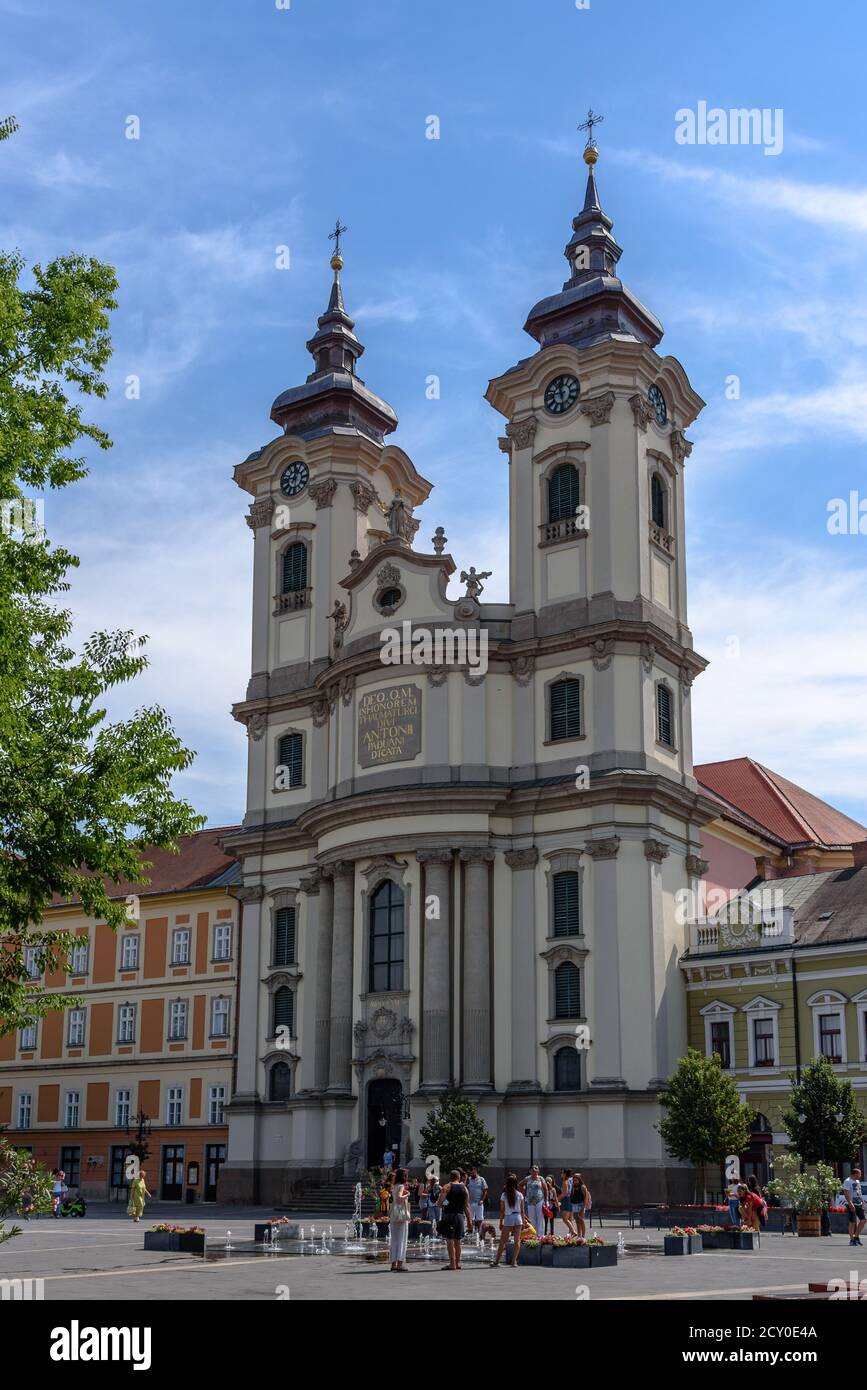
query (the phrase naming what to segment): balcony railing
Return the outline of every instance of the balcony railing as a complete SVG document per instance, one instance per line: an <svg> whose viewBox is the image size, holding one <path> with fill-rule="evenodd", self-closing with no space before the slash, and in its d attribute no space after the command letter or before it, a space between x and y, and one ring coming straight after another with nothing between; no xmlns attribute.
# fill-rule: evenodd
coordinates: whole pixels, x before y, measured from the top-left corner
<svg viewBox="0 0 867 1390"><path fill-rule="evenodd" d="M752 949L792 944L794 940L794 911L790 906L767 911L758 909L753 915L747 910L720 915L710 919L690 923L690 949L697 952L708 953L738 949Z"/></svg>
<svg viewBox="0 0 867 1390"><path fill-rule="evenodd" d="M574 517L567 517L558 521L542 523L539 528L540 534L540 546L547 546L562 542L585 538L588 534L587 528L579 527Z"/></svg>
<svg viewBox="0 0 867 1390"><path fill-rule="evenodd" d="M311 587L304 588L279 594L276 598L277 611L281 612L299 610L310 606Z"/></svg>
<svg viewBox="0 0 867 1390"><path fill-rule="evenodd" d="M664 528L652 521L649 521L649 533L651 541L669 554L674 554L674 536Z"/></svg>

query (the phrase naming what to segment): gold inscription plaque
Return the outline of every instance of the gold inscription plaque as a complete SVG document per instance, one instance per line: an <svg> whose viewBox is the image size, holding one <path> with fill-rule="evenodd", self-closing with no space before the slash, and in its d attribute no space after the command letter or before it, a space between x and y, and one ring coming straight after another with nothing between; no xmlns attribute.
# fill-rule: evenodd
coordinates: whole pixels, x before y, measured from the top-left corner
<svg viewBox="0 0 867 1390"><path fill-rule="evenodd" d="M358 762L365 768L381 764L415 759L421 748L421 690L416 685L391 687L362 694L358 711Z"/></svg>

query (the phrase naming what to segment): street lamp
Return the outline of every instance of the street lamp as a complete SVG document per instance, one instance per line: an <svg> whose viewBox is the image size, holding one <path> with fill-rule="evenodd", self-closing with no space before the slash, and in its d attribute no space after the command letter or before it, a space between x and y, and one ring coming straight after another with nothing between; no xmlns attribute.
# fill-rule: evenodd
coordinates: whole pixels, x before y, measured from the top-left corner
<svg viewBox="0 0 867 1390"><path fill-rule="evenodd" d="M530 1170L534 1165L534 1142L541 1137L541 1131L537 1129L532 1131L530 1128L525 1128L525 1137L529 1138L530 1150Z"/></svg>

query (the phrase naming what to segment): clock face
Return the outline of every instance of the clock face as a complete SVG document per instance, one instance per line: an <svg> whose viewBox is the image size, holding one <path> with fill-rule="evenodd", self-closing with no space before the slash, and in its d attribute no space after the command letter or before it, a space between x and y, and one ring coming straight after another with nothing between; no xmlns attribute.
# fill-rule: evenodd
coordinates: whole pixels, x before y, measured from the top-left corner
<svg viewBox="0 0 867 1390"><path fill-rule="evenodd" d="M648 395L649 402L653 409L657 423L661 426L666 424L667 420L667 408L665 398L660 388L654 384L649 388Z"/></svg>
<svg viewBox="0 0 867 1390"><path fill-rule="evenodd" d="M284 469L280 481L280 489L285 496L290 497L298 495L307 484L309 477L309 469L305 463L299 460L290 464Z"/></svg>
<svg viewBox="0 0 867 1390"><path fill-rule="evenodd" d="M551 380L545 390L544 401L545 407L550 413L557 414L562 413L570 408L578 398L580 387L577 379L570 375L561 375Z"/></svg>

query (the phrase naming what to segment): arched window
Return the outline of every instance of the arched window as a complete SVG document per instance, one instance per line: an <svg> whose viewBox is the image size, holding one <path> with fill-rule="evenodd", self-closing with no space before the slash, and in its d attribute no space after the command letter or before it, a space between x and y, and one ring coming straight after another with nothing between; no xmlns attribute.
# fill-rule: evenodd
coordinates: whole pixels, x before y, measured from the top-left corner
<svg viewBox="0 0 867 1390"><path fill-rule="evenodd" d="M272 1004L272 1035L278 1036L278 1029L282 1026L288 1028L290 1038L294 1030L294 993L286 986L281 986L274 994Z"/></svg>
<svg viewBox="0 0 867 1390"><path fill-rule="evenodd" d="M557 967L554 973L555 1018L573 1018L580 1017L580 972L577 966L570 962L566 962Z"/></svg>
<svg viewBox="0 0 867 1390"><path fill-rule="evenodd" d="M553 936L558 937L567 937L580 935L580 876L577 871L570 870L557 873L553 876Z"/></svg>
<svg viewBox="0 0 867 1390"><path fill-rule="evenodd" d="M295 909L292 905L277 910L274 915L273 965L287 965L295 963L296 957Z"/></svg>
<svg viewBox="0 0 867 1390"><path fill-rule="evenodd" d="M379 609L395 608L401 603L402 597L402 591L398 588L389 588L378 595L376 599L376 604Z"/></svg>
<svg viewBox="0 0 867 1390"><path fill-rule="evenodd" d="M668 530L667 513L667 499L665 487L659 474L654 472L651 479L651 510L652 522L663 529Z"/></svg>
<svg viewBox="0 0 867 1390"><path fill-rule="evenodd" d="M279 1061L270 1069L268 1096L271 1102L285 1102L290 1098L291 1090L291 1069L285 1061Z"/></svg>
<svg viewBox="0 0 867 1390"><path fill-rule="evenodd" d="M278 745L278 765L287 769L282 782L282 786L296 787L303 784L303 736L299 733L289 733L280 738Z"/></svg>
<svg viewBox="0 0 867 1390"><path fill-rule="evenodd" d="M548 480L548 522L554 522L574 517L580 501L579 490L579 474L577 469L572 463L565 463L556 469Z"/></svg>
<svg viewBox="0 0 867 1390"><path fill-rule="evenodd" d="M661 682L656 685L657 723L657 738L658 742L669 747L674 747L672 704L671 689Z"/></svg>
<svg viewBox="0 0 867 1390"><path fill-rule="evenodd" d="M371 992L379 992L403 989L404 973L404 896L400 886L391 880L384 880L371 897L369 911L369 988Z"/></svg>
<svg viewBox="0 0 867 1390"><path fill-rule="evenodd" d="M282 561L282 593L297 592L303 590L307 587L307 548L303 542L295 542L287 547L283 554Z"/></svg>
<svg viewBox="0 0 867 1390"><path fill-rule="evenodd" d="M553 682L549 688L550 714L550 740L577 738L581 733L581 682L577 679L567 678Z"/></svg>
<svg viewBox="0 0 867 1390"><path fill-rule="evenodd" d="M570 1045L559 1048L554 1055L554 1091L576 1091L580 1089L580 1061L579 1054L575 1046Z"/></svg>

